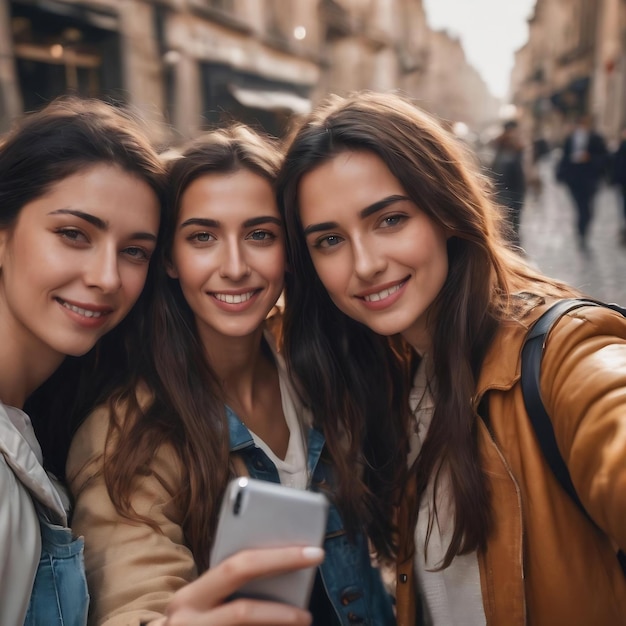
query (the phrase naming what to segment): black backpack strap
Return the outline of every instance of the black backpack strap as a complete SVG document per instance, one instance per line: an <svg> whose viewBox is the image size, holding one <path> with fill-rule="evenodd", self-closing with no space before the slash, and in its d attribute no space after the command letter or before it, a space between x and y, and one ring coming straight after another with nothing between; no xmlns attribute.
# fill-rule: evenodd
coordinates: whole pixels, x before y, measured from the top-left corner
<svg viewBox="0 0 626 626"><path fill-rule="evenodd" d="M565 299L557 302L542 314L529 331L522 350L521 383L525 407L545 458L558 481L584 514L593 522L582 504L574 487L567 467L559 451L552 423L546 411L541 397L540 386L541 362L547 336L555 323L566 313L583 306L602 306L615 310L626 317L626 309L615 304L608 304L589 299ZM626 574L626 556L620 551L617 556Z"/></svg>

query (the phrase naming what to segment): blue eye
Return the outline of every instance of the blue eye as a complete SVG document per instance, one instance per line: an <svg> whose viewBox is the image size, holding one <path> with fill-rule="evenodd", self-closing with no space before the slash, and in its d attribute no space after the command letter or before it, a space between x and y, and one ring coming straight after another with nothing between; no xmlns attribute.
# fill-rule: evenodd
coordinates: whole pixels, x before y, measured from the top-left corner
<svg viewBox="0 0 626 626"><path fill-rule="evenodd" d="M403 215L398 214L394 215L385 216L379 225L383 228L393 227L398 225L407 217Z"/></svg>
<svg viewBox="0 0 626 626"><path fill-rule="evenodd" d="M138 261L148 261L151 255L147 251L140 247L130 246L123 251L132 259Z"/></svg>
<svg viewBox="0 0 626 626"><path fill-rule="evenodd" d="M86 236L79 230L72 228L60 228L55 232L63 239L71 243L82 243L87 242Z"/></svg>
<svg viewBox="0 0 626 626"><path fill-rule="evenodd" d="M206 243L214 239L213 235L207 232L198 232L192 234L188 239L195 242L202 243Z"/></svg>
<svg viewBox="0 0 626 626"><path fill-rule="evenodd" d="M255 230L250 234L248 238L255 241L264 242L270 241L276 239L276 235L272 232L265 230Z"/></svg>
<svg viewBox="0 0 626 626"><path fill-rule="evenodd" d="M328 248L336 246L344 240L342 238L336 235L328 235L318 239L315 244L315 247L322 248Z"/></svg>

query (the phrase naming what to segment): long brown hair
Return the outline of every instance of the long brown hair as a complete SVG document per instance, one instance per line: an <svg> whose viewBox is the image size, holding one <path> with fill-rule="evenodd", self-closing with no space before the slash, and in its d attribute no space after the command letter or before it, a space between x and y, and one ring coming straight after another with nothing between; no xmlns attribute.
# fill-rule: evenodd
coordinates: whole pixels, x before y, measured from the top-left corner
<svg viewBox="0 0 626 626"><path fill-rule="evenodd" d="M66 178L97 165L112 165L144 182L156 193L162 207L165 190L165 169L141 122L131 111L98 100L64 96L53 101L41 109L27 114L15 121L11 130L0 142L0 227L8 227L17 219L22 207L47 193L55 185ZM146 304L149 300L153 269L151 263L145 287L138 301L124 320L113 330L100 339L88 354L80 357L68 357L52 376L26 401L25 409L31 417L43 451L45 465L59 476L64 477L66 456L78 419L98 397L103 397L123 378L127 365L127 356L135 352L131 345L134 335L127 330L141 326L146 315Z"/></svg>
<svg viewBox="0 0 626 626"><path fill-rule="evenodd" d="M437 484L443 467L449 473L455 510L454 533L442 566L448 566L454 556L485 547L491 518L486 482L479 465L476 410L472 403L481 363L500 321L515 312L513 293L530 290L544 294L562 294L566 287L539 275L505 244L500 210L492 200L490 186L457 140L445 130L438 121L399 95L361 92L345 98L332 97L306 118L289 143L278 183L279 205L287 228L289 261L293 274L286 287L293 313L284 321L286 353L319 422L323 424L342 487L353 516L364 515L375 533L388 530L371 515L389 515L388 484L368 469L406 463L406 413L406 390L395 366L390 342L383 348L379 337L338 310L330 299L315 272L307 247L299 214L298 187L303 176L343 151L367 151L377 155L402 185L408 197L449 234L448 247L449 271L444 285L431 309L433 317L434 375L437 382L435 411L428 434L412 472L416 480L419 499L432 476ZM343 451L333 444L345 432L350 433L348 462L342 462ZM357 458L366 470L361 480L350 464Z"/></svg>
<svg viewBox="0 0 626 626"><path fill-rule="evenodd" d="M111 499L120 513L133 519L138 516L132 508L132 494L136 479L147 471L155 453L163 445L171 446L180 459L183 476L180 493L175 494L177 506L182 512L184 535L200 571L207 568L215 528L218 505L230 474L228 428L221 385L207 359L197 332L193 314L183 295L178 282L167 275L166 265L170 257L182 195L193 181L209 173L229 173L247 169L261 176L273 185L280 163L280 152L273 142L239 123L228 128L210 132L183 148L179 157L174 157L169 166L169 193L163 226L165 238L156 266L155 295L148 324L146 342L150 348L138 356L136 371L130 382L108 400L112 417L104 466L104 474ZM116 415L116 408L123 407L121 420Z"/></svg>

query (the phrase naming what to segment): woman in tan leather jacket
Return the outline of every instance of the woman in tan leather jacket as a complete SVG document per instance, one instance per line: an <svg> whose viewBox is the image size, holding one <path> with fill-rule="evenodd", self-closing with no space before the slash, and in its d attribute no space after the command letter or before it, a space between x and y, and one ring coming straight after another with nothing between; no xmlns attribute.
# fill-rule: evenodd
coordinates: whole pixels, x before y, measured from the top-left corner
<svg viewBox="0 0 626 626"><path fill-rule="evenodd" d="M366 467L381 465L373 423L360 411L375 391L354 385L376 371L390 399L405 394L409 412L379 412L379 423L407 429L395 457L382 460L407 464L407 480L399 485L397 608L398 624L538 626L626 624L626 581L614 551L626 548L626 321L618 313L599 307L583 307L562 317L549 336L542 363L541 393L574 485L590 521L558 484L540 450L524 406L520 384L520 349L530 326L554 299L579 295L576 290L540 274L507 246L498 210L487 184L457 142L432 118L400 96L362 93L346 98L333 97L306 118L291 141L279 179L279 204L287 227L291 269L286 293L298 315L285 318L286 355L313 402L313 414L322 419L328 440L337 432L350 433L350 446ZM393 382L384 365L361 357L386 336L390 352L403 356L409 373L407 386ZM347 485L359 480L347 469L340 478Z"/></svg>

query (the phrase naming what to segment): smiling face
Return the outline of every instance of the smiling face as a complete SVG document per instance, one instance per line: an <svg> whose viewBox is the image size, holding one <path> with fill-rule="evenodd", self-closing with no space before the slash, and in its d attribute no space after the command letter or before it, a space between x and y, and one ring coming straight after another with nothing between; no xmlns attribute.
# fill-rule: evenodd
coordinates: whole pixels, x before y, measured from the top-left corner
<svg viewBox="0 0 626 626"><path fill-rule="evenodd" d="M245 169L228 174L214 173L202 175L191 183L182 195L172 250L170 276L179 280L184 297L193 311L201 338L206 346L214 337L243 337L258 331L283 290L285 267L285 247L283 229L272 186L265 178Z"/></svg>
<svg viewBox="0 0 626 626"><path fill-rule="evenodd" d="M426 314L445 283L448 270L448 261L445 232L410 200L400 183L376 154L363 151L355 152L347 151L339 154L302 177L298 189L300 213L308 248L317 273L336 306L347 315L383 335L401 334L420 352L428 351L430 344L430 334L426 325Z"/></svg>
<svg viewBox="0 0 626 626"><path fill-rule="evenodd" d="M139 297L145 283L150 257L155 248L160 216L158 197L148 184L114 166L99 164L63 179L44 194L23 207L13 225L0 231L0 317L3 335L30 352L34 359L50 354L79 356L89 351L100 337L113 328L124 318Z"/></svg>

